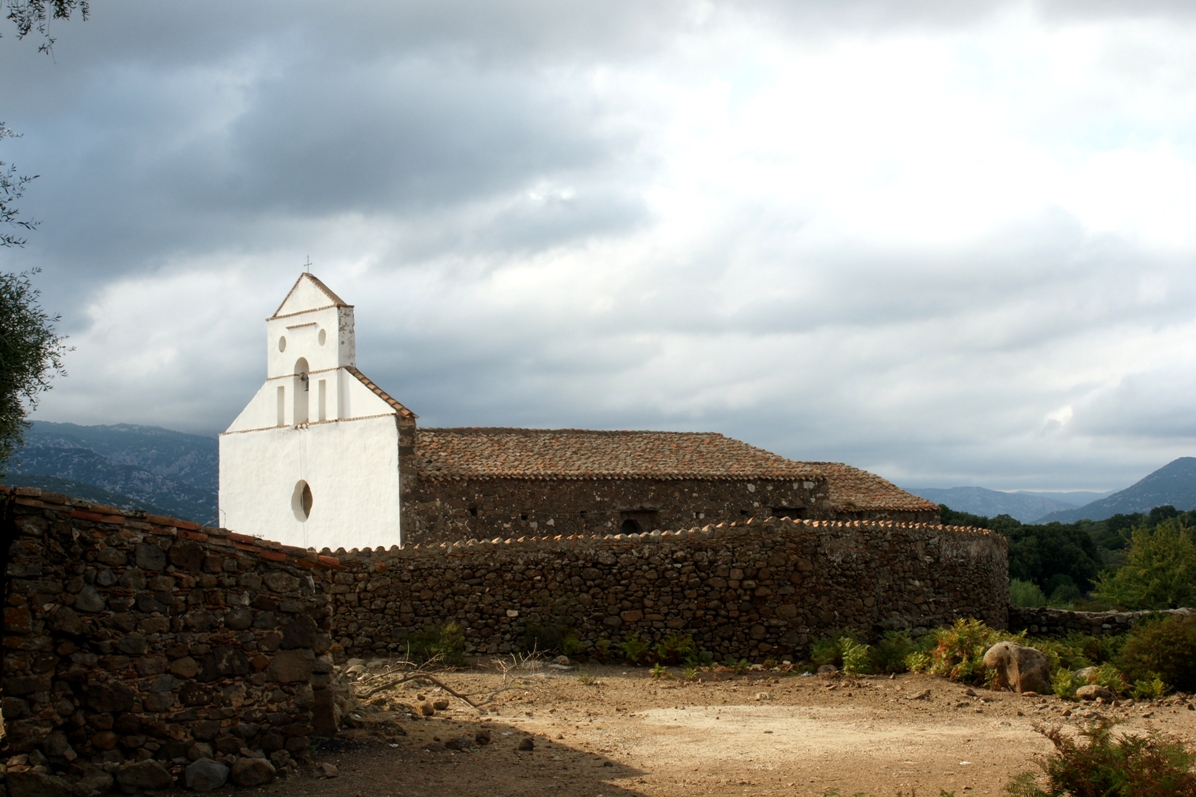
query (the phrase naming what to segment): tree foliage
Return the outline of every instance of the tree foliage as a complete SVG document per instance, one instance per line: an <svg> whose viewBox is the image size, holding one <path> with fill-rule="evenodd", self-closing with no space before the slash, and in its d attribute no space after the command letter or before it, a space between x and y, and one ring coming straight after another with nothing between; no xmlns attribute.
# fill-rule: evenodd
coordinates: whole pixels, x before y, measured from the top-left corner
<svg viewBox="0 0 1196 797"><path fill-rule="evenodd" d="M38 51L50 53L56 40L50 36L49 27L51 19L67 20L77 10L85 21L89 15L90 11L88 0L7 0L8 12L7 17L17 29L17 38L22 39L34 31L43 39Z"/></svg>
<svg viewBox="0 0 1196 797"><path fill-rule="evenodd" d="M1094 596L1108 603L1130 609L1165 609L1196 605L1196 543L1193 539L1193 531L1181 518L1171 518L1160 523L1153 529L1144 525L1133 530L1125 562L1120 568L1102 574L1095 584Z"/></svg>
<svg viewBox="0 0 1196 797"><path fill-rule="evenodd" d="M48 315L39 305L39 291L32 287L29 273L13 274L0 273L0 477L5 464L21 444L24 431L30 426L25 416L35 408L40 395L50 387L50 380L55 374L66 376L61 359L67 350L63 338L56 334L54 327L60 317Z"/></svg>
<svg viewBox="0 0 1196 797"><path fill-rule="evenodd" d="M27 184L38 176L17 176L15 167L0 161L0 223L9 228L23 228L30 231L36 227L36 222L19 219L19 213L14 204L22 195ZM26 241L7 229L0 229L0 246L7 247L23 246ZM20 136L8 128L4 122L0 122L0 139Z"/></svg>

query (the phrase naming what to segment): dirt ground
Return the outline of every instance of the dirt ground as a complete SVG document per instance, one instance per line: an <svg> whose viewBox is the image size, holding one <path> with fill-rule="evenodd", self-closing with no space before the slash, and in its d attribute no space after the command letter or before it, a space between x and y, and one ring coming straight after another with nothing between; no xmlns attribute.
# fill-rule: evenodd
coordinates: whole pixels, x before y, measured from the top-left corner
<svg viewBox="0 0 1196 797"><path fill-rule="evenodd" d="M652 679L647 669L593 666L562 670L536 663L536 669L511 670L505 677L493 667L438 675L455 691L481 696L504 689L480 712L426 684L406 684L381 693L358 713L363 725L321 745L314 760L334 764L338 776L318 779L306 774L272 784L264 792L309 797L419 797L423 795L587 797L714 795L824 795L835 789L844 797L862 792L877 797L901 793L937 797L942 789L960 796L999 795L1012 776L1034 768L1033 759L1051 747L1033 728L1038 724L1078 724L1099 712L1135 731L1162 730L1191 744L1196 743L1196 712L1186 698L1113 706L977 690L929 676L866 677L784 676L767 672L704 674L706 680ZM451 708L424 719L419 705L448 697ZM474 740L479 730L489 731L490 744L480 745ZM517 749L530 736L534 750Z"/></svg>

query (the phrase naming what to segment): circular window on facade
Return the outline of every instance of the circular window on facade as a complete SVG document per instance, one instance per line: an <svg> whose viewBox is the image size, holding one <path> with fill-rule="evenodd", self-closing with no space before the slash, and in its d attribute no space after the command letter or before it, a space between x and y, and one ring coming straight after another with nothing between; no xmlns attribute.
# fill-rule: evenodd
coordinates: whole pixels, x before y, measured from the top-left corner
<svg viewBox="0 0 1196 797"><path fill-rule="evenodd" d="M292 498L292 508L297 519L302 522L309 518L313 504L313 495L309 485L304 481L300 480L296 486Z"/></svg>
<svg viewBox="0 0 1196 797"><path fill-rule="evenodd" d="M325 344L327 336L326 330L321 329L318 334L318 342L321 346Z"/></svg>
<svg viewBox="0 0 1196 797"><path fill-rule="evenodd" d="M281 336L278 343L278 348L280 352L285 351L286 345L286 340L285 336Z"/></svg>

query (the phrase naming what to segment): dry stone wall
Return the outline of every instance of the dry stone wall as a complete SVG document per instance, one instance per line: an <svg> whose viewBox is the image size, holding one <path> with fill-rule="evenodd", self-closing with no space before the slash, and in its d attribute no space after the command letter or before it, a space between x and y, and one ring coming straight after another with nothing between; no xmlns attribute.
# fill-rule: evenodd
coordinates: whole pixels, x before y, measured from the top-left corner
<svg viewBox="0 0 1196 797"><path fill-rule="evenodd" d="M75 792L84 795L114 781L127 791L174 782L189 762L203 757L254 780L268 777L304 753L313 734L334 732L330 683L332 668L327 591L318 586L318 575L336 564L315 554L177 520L127 513L36 490L0 488L7 534L12 542L7 570L2 687L6 752L27 755L29 770L9 768L8 779L39 776L45 769L91 785Z"/></svg>
<svg viewBox="0 0 1196 797"><path fill-rule="evenodd" d="M768 517L776 512L796 517L821 517L819 510L828 502L825 478L799 480L753 479L579 479L455 478L437 479L425 477L417 479L403 527L403 546L426 545L465 539L536 535L599 535L620 533L629 520L635 533L727 522L742 522L751 517Z"/></svg>
<svg viewBox="0 0 1196 797"><path fill-rule="evenodd" d="M332 691L333 656L396 652L428 626L460 623L469 654L505 653L522 649L536 633L572 632L588 646L633 636L655 643L670 633L689 634L701 648L719 656L754 659L803 655L813 640L848 627L873 635L889 628L930 627L967 615L1004 628L1008 622L1006 539L990 531L888 521L767 520L634 535L561 535L322 554L167 518L125 512L33 489L0 489L7 549L2 676L5 750L24 762L7 768L8 786L60 788L43 779L62 777L62 787L84 796L118 785L127 792L178 783L186 767L203 766L202 778L219 780L224 766L241 785L263 782L304 754L312 736L336 733Z"/></svg>
<svg viewBox="0 0 1196 797"><path fill-rule="evenodd" d="M1012 631L1025 631L1035 637L1063 637L1075 632L1093 636L1116 635L1128 632L1133 624L1142 617L1161 612L1130 611L1085 612L1048 608L1038 608L1011 606L1009 610L1009 626ZM1196 609L1166 610L1160 613L1187 615L1196 613Z"/></svg>
<svg viewBox="0 0 1196 797"><path fill-rule="evenodd" d="M813 640L848 627L870 634L893 628L929 627L972 616L1000 628L1006 627L1008 602L1006 538L984 530L884 521L797 521L770 519L683 531L625 535L524 538L336 554L341 568L330 575L334 634L347 653L355 655L402 650L406 641L427 627L453 622L461 624L469 654L504 653L520 649L537 629L569 630L589 646L633 635L654 642L673 632L689 634L700 647L717 655L754 659L803 655Z"/></svg>

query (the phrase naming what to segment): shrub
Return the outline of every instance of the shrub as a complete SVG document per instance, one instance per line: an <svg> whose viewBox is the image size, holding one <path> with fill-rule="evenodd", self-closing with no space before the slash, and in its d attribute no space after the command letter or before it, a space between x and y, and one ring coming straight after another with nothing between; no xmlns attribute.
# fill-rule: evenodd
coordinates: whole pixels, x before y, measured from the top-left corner
<svg viewBox="0 0 1196 797"><path fill-rule="evenodd" d="M666 679L672 677L667 668L662 663L657 663L650 669L650 674L653 679Z"/></svg>
<svg viewBox="0 0 1196 797"><path fill-rule="evenodd" d="M697 668L702 667L712 667L715 662L715 657L708 651L703 650L696 651L688 656L685 661L686 665Z"/></svg>
<svg viewBox="0 0 1196 797"><path fill-rule="evenodd" d="M1178 608L1196 603L1196 547L1191 530L1178 519L1162 521L1153 531L1145 526L1134 529L1124 565L1114 571L1104 573L1096 581L1093 596L1101 600L1130 609L1155 609Z"/></svg>
<svg viewBox="0 0 1196 797"><path fill-rule="evenodd" d="M1124 695L1129 689L1129 684L1123 674L1117 667L1110 663L1104 663L1098 669L1094 682L1095 683L1108 689L1118 695Z"/></svg>
<svg viewBox="0 0 1196 797"><path fill-rule="evenodd" d="M871 647L848 637L843 637L839 639L844 672L851 675L865 674L871 671Z"/></svg>
<svg viewBox="0 0 1196 797"><path fill-rule="evenodd" d="M1078 687L1082 685L1071 670L1064 668L1060 668L1052 675L1052 690L1055 695L1061 698L1068 699L1073 698Z"/></svg>
<svg viewBox="0 0 1196 797"><path fill-rule="evenodd" d="M813 643L810 655L810 659L816 667L829 664L836 665L841 661L841 653L837 638L833 637L818 640Z"/></svg>
<svg viewBox="0 0 1196 797"><path fill-rule="evenodd" d="M907 630L894 630L885 633L872 649L871 657L873 670L882 673L899 673L908 669L906 662L907 658L917 649Z"/></svg>
<svg viewBox="0 0 1196 797"><path fill-rule="evenodd" d="M1047 597L1039 586L1032 582L1016 578L1011 580L1009 589L1010 595L1010 603L1015 606L1024 607L1045 607L1047 603Z"/></svg>
<svg viewBox="0 0 1196 797"><path fill-rule="evenodd" d="M628 662L638 665L645 662L652 647L650 643L643 640L632 634L628 634L619 645L619 646Z"/></svg>
<svg viewBox="0 0 1196 797"><path fill-rule="evenodd" d="M583 646L580 640L568 625L560 623L547 623L529 622L526 626L522 642L523 651L534 651L546 653L560 653L568 656L578 652Z"/></svg>
<svg viewBox="0 0 1196 797"><path fill-rule="evenodd" d="M691 636L677 632L672 632L656 645L655 652L657 659L666 663L675 665L695 654L696 646Z"/></svg>
<svg viewBox="0 0 1196 797"><path fill-rule="evenodd" d="M1196 616L1171 615L1161 619L1152 618L1138 624L1129 633L1118 661L1120 668L1131 682L1148 681L1158 677L1173 689L1188 692L1196 691Z"/></svg>
<svg viewBox="0 0 1196 797"><path fill-rule="evenodd" d="M409 658L419 663L437 659L447 666L463 666L465 662L464 650L465 646L464 633L460 624L451 622L440 625L429 624L420 632L406 639Z"/></svg>
<svg viewBox="0 0 1196 797"><path fill-rule="evenodd" d="M1038 787L1033 773L1024 773L1006 785L1006 792L1014 797L1196 797L1196 774L1191 773L1191 765L1196 758L1179 743L1156 734L1141 736L1127 734L1116 737L1112 731L1115 723L1106 719L1099 719L1080 730L1078 737L1073 737L1058 727L1040 731L1054 744L1055 752L1039 763L1046 777L1046 789Z"/></svg>
<svg viewBox="0 0 1196 797"><path fill-rule="evenodd" d="M992 629L979 620L971 619L959 619L951 627L938 629L931 634L933 647L929 652L929 672L957 681L976 684L986 683L988 675L983 665L983 654L993 645L1002 641L1025 642L1024 635L1012 635Z"/></svg>
<svg viewBox="0 0 1196 797"><path fill-rule="evenodd" d="M1155 699L1163 697L1167 692L1167 688L1165 684L1157 675L1149 679L1142 679L1135 682L1131 691L1131 696L1135 699Z"/></svg>

